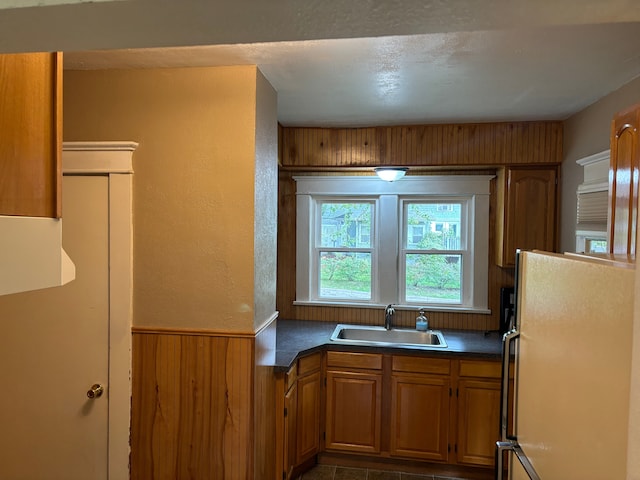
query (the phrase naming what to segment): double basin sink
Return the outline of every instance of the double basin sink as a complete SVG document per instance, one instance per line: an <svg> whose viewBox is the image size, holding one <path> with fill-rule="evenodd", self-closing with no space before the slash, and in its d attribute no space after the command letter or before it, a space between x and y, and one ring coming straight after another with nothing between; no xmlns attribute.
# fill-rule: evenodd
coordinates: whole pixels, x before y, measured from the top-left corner
<svg viewBox="0 0 640 480"><path fill-rule="evenodd" d="M448 347L441 332L436 330L421 331L410 329L402 329L392 328L388 330L384 327L338 324L331 337L331 341L338 343L361 345L411 347L415 348L419 347L427 349L443 349Z"/></svg>

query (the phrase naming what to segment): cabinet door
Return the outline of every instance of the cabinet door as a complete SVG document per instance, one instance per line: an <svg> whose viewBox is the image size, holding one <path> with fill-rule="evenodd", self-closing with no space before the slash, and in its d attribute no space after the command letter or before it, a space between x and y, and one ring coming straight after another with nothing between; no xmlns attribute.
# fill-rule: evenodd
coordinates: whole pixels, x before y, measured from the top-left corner
<svg viewBox="0 0 640 480"><path fill-rule="evenodd" d="M320 414L320 371L298 379L297 420L297 464L301 464L306 460L317 454L319 450L320 432L319 424Z"/></svg>
<svg viewBox="0 0 640 480"><path fill-rule="evenodd" d="M0 215L10 215L48 217L61 217L61 207L62 96L62 53L31 53L27 54L0 54L0 93L2 100L0 111L0 130L2 134L0 145Z"/></svg>
<svg viewBox="0 0 640 480"><path fill-rule="evenodd" d="M326 449L375 454L380 452L382 374L372 373L327 370L326 440Z"/></svg>
<svg viewBox="0 0 640 480"><path fill-rule="evenodd" d="M391 428L390 451L391 455L430 460L446 461L448 457L450 404L450 380L448 376L421 375L392 375L391 417Z"/></svg>
<svg viewBox="0 0 640 480"><path fill-rule="evenodd" d="M500 393L501 385L499 380L482 380L460 379L458 383L458 424L457 461L464 464L494 466L495 441L499 440L500 404Z"/></svg>
<svg viewBox="0 0 640 480"><path fill-rule="evenodd" d="M628 255L635 254L637 219L638 188L640 161L640 145L638 139L638 129L640 125L640 103L615 115L612 122L611 139L611 153L609 179L610 208L609 213L609 253Z"/></svg>
<svg viewBox="0 0 640 480"><path fill-rule="evenodd" d="M286 394L284 403L285 409L284 444L284 459L283 463L284 467L285 477L287 479L291 478L291 474L296 463L296 453L297 405L297 386L295 382Z"/></svg>
<svg viewBox="0 0 640 480"><path fill-rule="evenodd" d="M514 167L507 168L499 174L498 210L502 216L498 224L498 246L496 260L497 264L504 267L515 266L515 249L537 249L547 251L556 251L556 189L556 166L534 168Z"/></svg>

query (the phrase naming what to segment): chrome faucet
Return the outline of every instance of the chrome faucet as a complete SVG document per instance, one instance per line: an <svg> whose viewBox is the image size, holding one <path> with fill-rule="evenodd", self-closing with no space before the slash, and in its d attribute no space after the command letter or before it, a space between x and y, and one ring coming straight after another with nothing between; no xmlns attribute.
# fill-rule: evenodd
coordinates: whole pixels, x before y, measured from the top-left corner
<svg viewBox="0 0 640 480"><path fill-rule="evenodd" d="M389 304L385 309L385 329L389 331L392 327L392 322L395 311L392 304Z"/></svg>

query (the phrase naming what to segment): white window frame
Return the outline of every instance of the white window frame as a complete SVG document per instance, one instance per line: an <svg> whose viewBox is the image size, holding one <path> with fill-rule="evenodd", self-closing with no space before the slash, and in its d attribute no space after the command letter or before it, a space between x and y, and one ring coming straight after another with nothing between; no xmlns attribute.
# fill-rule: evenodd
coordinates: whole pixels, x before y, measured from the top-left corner
<svg viewBox="0 0 640 480"><path fill-rule="evenodd" d="M400 250L403 244L402 214L402 201L440 199L444 201L466 198L468 211L466 227L469 231L467 248L472 252L465 280L474 279L464 286L462 304L426 304L427 310L485 313L490 313L488 306L489 200L491 175L439 175L435 176L408 176L396 182L386 182L372 176L295 176L297 209L296 248L296 305L317 305L373 308L392 303L401 307L414 308L417 304L401 302L400 269ZM337 301L318 298L317 270L313 266L315 223L315 206L318 199L344 201L375 200L374 236L372 245L376 252L394 252L390 254L380 254L376 259L372 258L372 293L370 301ZM384 228L390 224L394 228Z"/></svg>

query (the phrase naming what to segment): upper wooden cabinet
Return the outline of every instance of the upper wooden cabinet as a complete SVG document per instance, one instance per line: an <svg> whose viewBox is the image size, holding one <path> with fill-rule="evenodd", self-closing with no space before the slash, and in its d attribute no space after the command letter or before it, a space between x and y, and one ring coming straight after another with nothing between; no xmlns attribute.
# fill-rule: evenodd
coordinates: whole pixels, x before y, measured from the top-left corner
<svg viewBox="0 0 640 480"><path fill-rule="evenodd" d="M497 173L496 256L496 264L503 267L513 267L515 263L515 255L516 249L555 251L557 243L557 188L558 166L526 167L507 167L499 169Z"/></svg>
<svg viewBox="0 0 640 480"><path fill-rule="evenodd" d="M609 251L613 254L634 255L636 243L638 190L640 159L640 145L638 139L638 129L640 125L640 103L616 114L612 120L611 133L611 149L609 179L609 198L608 239Z"/></svg>
<svg viewBox="0 0 640 480"><path fill-rule="evenodd" d="M62 141L62 53L35 53L31 54L0 54L0 95L2 102L0 113L0 129L2 141L0 141L0 215L47 217L57 218L61 216L61 163Z"/></svg>

